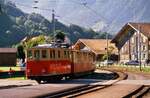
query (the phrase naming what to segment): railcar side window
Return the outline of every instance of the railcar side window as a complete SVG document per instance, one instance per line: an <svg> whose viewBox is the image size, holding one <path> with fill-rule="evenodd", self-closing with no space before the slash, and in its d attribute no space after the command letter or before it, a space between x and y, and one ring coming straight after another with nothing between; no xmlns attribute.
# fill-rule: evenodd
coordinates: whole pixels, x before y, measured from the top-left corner
<svg viewBox="0 0 150 98"><path fill-rule="evenodd" d="M77 59L76 57L77 62L80 62L81 56L79 52L77 52L77 57L76 55Z"/></svg>
<svg viewBox="0 0 150 98"><path fill-rule="evenodd" d="M60 51L58 49L58 58L60 58Z"/></svg>
<svg viewBox="0 0 150 98"><path fill-rule="evenodd" d="M71 52L67 51L67 57L69 58L73 57L71 55Z"/></svg>
<svg viewBox="0 0 150 98"><path fill-rule="evenodd" d="M51 49L50 52L50 58L53 58L53 53Z"/></svg>
<svg viewBox="0 0 150 98"><path fill-rule="evenodd" d="M67 51L64 51L64 58L68 57L67 56Z"/></svg>
<svg viewBox="0 0 150 98"><path fill-rule="evenodd" d="M70 51L64 51L64 58L69 58L69 53L68 52Z"/></svg>
<svg viewBox="0 0 150 98"><path fill-rule="evenodd" d="M89 53L89 58L91 62L93 61L93 57L91 53Z"/></svg>
<svg viewBox="0 0 150 98"><path fill-rule="evenodd" d="M46 50L42 50L42 58L47 58L47 51Z"/></svg>
<svg viewBox="0 0 150 98"><path fill-rule="evenodd" d="M54 59L55 57L55 50L52 51L53 57Z"/></svg>
<svg viewBox="0 0 150 98"><path fill-rule="evenodd" d="M89 60L88 59L87 53L85 51L84 56L85 61Z"/></svg>
<svg viewBox="0 0 150 98"><path fill-rule="evenodd" d="M32 51L33 50L29 50L27 54L27 58L32 59L33 58Z"/></svg>
<svg viewBox="0 0 150 98"><path fill-rule="evenodd" d="M34 58L39 59L40 57L40 51L39 50L35 50L34 53Z"/></svg>

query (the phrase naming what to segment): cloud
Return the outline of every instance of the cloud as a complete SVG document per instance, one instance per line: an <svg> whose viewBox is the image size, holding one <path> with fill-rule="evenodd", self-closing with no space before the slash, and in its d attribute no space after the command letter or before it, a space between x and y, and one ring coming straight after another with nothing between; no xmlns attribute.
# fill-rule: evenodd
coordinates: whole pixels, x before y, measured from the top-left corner
<svg viewBox="0 0 150 98"><path fill-rule="evenodd" d="M92 28L95 32L96 31L100 31L104 29L107 25L105 22L101 21L97 22L94 26L93 24Z"/></svg>
<svg viewBox="0 0 150 98"><path fill-rule="evenodd" d="M35 5L34 0L10 0L16 2L30 6L36 6L42 9L48 9L50 10L40 10L27 7L20 6L18 5L19 8L25 12L29 13L34 12L42 14L45 17L50 20L51 20L51 17L52 11L49 9L55 9L56 15L60 16L61 17L56 17L60 20L58 21L63 21L68 24L73 23L71 24L76 24L85 27L89 27L89 26L95 29L96 30L101 30L106 27L106 23L107 25L107 30L111 30L113 32L117 32L113 30L116 30L120 28L118 27L123 25L121 24L124 24L129 21L138 20L140 21L142 17L143 21L145 21L149 22L150 20L149 16L150 10L150 5L149 7L150 1L148 0L138 0L138 3L137 0L123 0L125 1L119 0L38 0L39 2L40 3L36 4ZM133 18L133 16L136 16L136 18ZM96 23L95 25L95 21L99 21ZM84 4L87 6L89 7L85 7Z"/></svg>

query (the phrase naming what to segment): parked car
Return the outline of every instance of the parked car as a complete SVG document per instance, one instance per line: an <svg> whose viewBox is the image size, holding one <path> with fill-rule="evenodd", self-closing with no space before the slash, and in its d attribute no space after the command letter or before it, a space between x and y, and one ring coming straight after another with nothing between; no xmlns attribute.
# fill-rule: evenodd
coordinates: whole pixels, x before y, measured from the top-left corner
<svg viewBox="0 0 150 98"><path fill-rule="evenodd" d="M103 65L111 65L115 62L114 61L110 60L106 60L100 63Z"/></svg>
<svg viewBox="0 0 150 98"><path fill-rule="evenodd" d="M139 65L139 62L136 60L133 60L126 62L125 65Z"/></svg>

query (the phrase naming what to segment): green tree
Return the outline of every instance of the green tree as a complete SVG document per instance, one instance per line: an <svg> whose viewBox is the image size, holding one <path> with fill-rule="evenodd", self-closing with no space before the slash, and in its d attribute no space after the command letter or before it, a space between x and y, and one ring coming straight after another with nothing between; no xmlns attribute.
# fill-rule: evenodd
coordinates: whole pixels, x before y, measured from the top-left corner
<svg viewBox="0 0 150 98"><path fill-rule="evenodd" d="M114 49L114 47L113 46L109 46L108 49L108 54L106 53L103 55L102 60L105 60L111 56ZM106 49L107 49L107 48L106 47Z"/></svg>
<svg viewBox="0 0 150 98"><path fill-rule="evenodd" d="M2 8L0 3L0 14L2 14Z"/></svg>
<svg viewBox="0 0 150 98"><path fill-rule="evenodd" d="M0 0L0 15L4 13L4 3L5 1L4 0Z"/></svg>
<svg viewBox="0 0 150 98"><path fill-rule="evenodd" d="M23 45L18 45L17 48L17 58L22 59L22 62L26 61L25 60L25 54Z"/></svg>
<svg viewBox="0 0 150 98"><path fill-rule="evenodd" d="M46 43L46 40L44 36L42 35L39 36L31 39L29 41L25 43L25 47L27 48L31 48L40 44L42 44Z"/></svg>
<svg viewBox="0 0 150 98"><path fill-rule="evenodd" d="M56 31L56 37L55 35L56 39L57 40L61 40L63 43L65 38L65 33L61 31L57 30L59 31Z"/></svg>

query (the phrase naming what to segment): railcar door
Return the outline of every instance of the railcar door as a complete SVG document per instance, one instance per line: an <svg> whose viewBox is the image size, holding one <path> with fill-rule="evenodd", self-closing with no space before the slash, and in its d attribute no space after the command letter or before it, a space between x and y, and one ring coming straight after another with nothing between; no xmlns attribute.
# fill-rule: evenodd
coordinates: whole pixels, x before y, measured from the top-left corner
<svg viewBox="0 0 150 98"><path fill-rule="evenodd" d="M75 57L76 59L75 54L75 52L73 51L68 51L70 52L70 56L71 66L71 73L73 77L74 72L74 68L75 64L74 65L75 61Z"/></svg>

